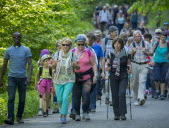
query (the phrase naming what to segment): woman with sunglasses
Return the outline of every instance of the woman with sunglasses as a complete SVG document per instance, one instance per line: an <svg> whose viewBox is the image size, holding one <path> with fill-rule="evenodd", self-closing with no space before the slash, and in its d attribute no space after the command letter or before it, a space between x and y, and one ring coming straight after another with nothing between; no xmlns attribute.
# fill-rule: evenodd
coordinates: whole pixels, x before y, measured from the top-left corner
<svg viewBox="0 0 169 128"><path fill-rule="evenodd" d="M73 54L71 50L72 42L69 38L63 38L61 42L61 50L53 56L55 63L52 65L56 67L56 73L54 74L54 78L53 82L55 83L55 88L58 102L60 107L61 119L61 123L65 124L66 122L67 124L66 117L66 116L68 112L69 97L73 87L75 80L75 75L73 71L73 67L74 68L78 69L79 68L77 63L77 59L76 55Z"/></svg>
<svg viewBox="0 0 169 128"><path fill-rule="evenodd" d="M85 47L85 45L86 37L83 35L81 34L76 37L75 42L77 46L72 50L78 58L78 63L80 68L79 70L75 69L74 71L76 76L76 80L73 89L73 95L74 109L76 113L75 120L76 121L81 121L80 112L81 96L82 97L82 101L83 107L82 106L83 112L83 119L88 120L90 120L89 113L90 95L91 87L93 83L96 83L97 78L97 66L94 54L91 50Z"/></svg>

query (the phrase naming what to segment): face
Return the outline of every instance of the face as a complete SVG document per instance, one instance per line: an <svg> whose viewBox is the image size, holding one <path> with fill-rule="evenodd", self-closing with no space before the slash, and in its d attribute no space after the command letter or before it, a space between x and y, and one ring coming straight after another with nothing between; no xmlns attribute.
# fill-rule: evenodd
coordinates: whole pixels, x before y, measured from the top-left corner
<svg viewBox="0 0 169 128"><path fill-rule="evenodd" d="M118 33L118 31L113 31L115 32L110 32L110 36L114 38L117 37Z"/></svg>
<svg viewBox="0 0 169 128"><path fill-rule="evenodd" d="M61 49L65 52L68 52L70 50L71 46L71 44L69 42L63 41L61 45Z"/></svg>
<svg viewBox="0 0 169 128"><path fill-rule="evenodd" d="M140 43L142 39L142 35L141 37L140 33L136 33L134 36L134 40L138 43Z"/></svg>
<svg viewBox="0 0 169 128"><path fill-rule="evenodd" d="M129 28L130 25L127 23L125 25L126 28Z"/></svg>
<svg viewBox="0 0 169 128"><path fill-rule="evenodd" d="M50 59L46 59L43 61L43 65L48 66L50 63Z"/></svg>
<svg viewBox="0 0 169 128"><path fill-rule="evenodd" d="M21 38L21 34L19 32L15 32L13 35L13 40L15 45L20 45Z"/></svg>
<svg viewBox="0 0 169 128"><path fill-rule="evenodd" d="M85 42L81 41L77 42L76 43L77 47L79 51L83 51L85 47Z"/></svg>
<svg viewBox="0 0 169 128"><path fill-rule="evenodd" d="M168 25L164 25L164 29L168 29Z"/></svg>
<svg viewBox="0 0 169 128"><path fill-rule="evenodd" d="M162 35L161 34L160 41L165 43L166 41L166 37Z"/></svg>
<svg viewBox="0 0 169 128"><path fill-rule="evenodd" d="M97 39L97 41L100 41L102 37L102 35L96 35Z"/></svg>
<svg viewBox="0 0 169 128"><path fill-rule="evenodd" d="M114 45L115 52L116 51L120 51L121 49L121 44L118 42L117 41Z"/></svg>

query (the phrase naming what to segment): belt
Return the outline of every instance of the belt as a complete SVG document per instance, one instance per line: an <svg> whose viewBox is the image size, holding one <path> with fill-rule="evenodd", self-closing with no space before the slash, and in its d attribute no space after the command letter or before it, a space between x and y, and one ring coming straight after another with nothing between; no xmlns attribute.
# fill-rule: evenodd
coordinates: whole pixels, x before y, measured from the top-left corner
<svg viewBox="0 0 169 128"><path fill-rule="evenodd" d="M132 62L140 65L147 64L147 62L142 62L130 61Z"/></svg>

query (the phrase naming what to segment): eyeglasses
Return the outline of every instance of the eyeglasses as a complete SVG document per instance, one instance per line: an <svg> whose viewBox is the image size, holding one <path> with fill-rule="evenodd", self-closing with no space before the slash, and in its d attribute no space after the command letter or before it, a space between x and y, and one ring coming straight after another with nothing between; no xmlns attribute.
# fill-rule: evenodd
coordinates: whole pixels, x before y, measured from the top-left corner
<svg viewBox="0 0 169 128"><path fill-rule="evenodd" d="M69 44L62 44L62 46L67 46L67 47L71 45Z"/></svg>
<svg viewBox="0 0 169 128"><path fill-rule="evenodd" d="M85 44L76 44L79 46L85 46Z"/></svg>

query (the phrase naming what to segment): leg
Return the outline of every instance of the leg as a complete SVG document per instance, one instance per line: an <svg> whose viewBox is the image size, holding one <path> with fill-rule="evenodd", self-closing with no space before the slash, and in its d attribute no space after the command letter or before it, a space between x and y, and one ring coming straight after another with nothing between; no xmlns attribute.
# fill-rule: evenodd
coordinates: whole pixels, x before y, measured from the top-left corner
<svg viewBox="0 0 169 128"><path fill-rule="evenodd" d="M97 86L96 88L97 84L96 86L95 84L95 87L92 87L93 88L91 92L90 93L90 110L95 109L96 109L96 100L97 90ZM94 85L91 85L93 86L94 86Z"/></svg>
<svg viewBox="0 0 169 128"><path fill-rule="evenodd" d="M61 111L61 115L62 115L66 116L68 112L68 108L69 102L70 92L71 94L72 90L74 84L75 83L72 82L68 83L62 86L64 86L63 94L63 98Z"/></svg>
<svg viewBox="0 0 169 128"><path fill-rule="evenodd" d="M140 68L139 71L140 69L139 78L139 84L138 95L138 99L144 99L145 89L146 78L148 70L147 65L143 65L138 68Z"/></svg>
<svg viewBox="0 0 169 128"><path fill-rule="evenodd" d="M112 100L114 115L117 116L115 117L120 116L119 109L119 95L118 97L119 89L119 80L115 80L115 76L114 78L111 73L110 80L110 86L112 94Z"/></svg>
<svg viewBox="0 0 169 128"><path fill-rule="evenodd" d="M16 87L17 83L16 82L16 78L10 77L8 77L8 118L10 118L14 120L14 103L15 99Z"/></svg>
<svg viewBox="0 0 169 128"><path fill-rule="evenodd" d="M76 112L77 115L80 115L80 109L81 103L82 89L82 84L83 83L79 82L76 81L73 87L73 91L74 101L74 108Z"/></svg>
<svg viewBox="0 0 169 128"><path fill-rule="evenodd" d="M61 107L59 108L62 108L63 98L64 85L61 85L57 84L56 86L55 84L57 98L59 106Z"/></svg>
<svg viewBox="0 0 169 128"><path fill-rule="evenodd" d="M18 118L22 118L22 115L24 111L25 102L26 94L26 83L25 85L26 78L18 78L18 85L19 99L18 111L17 116Z"/></svg>

